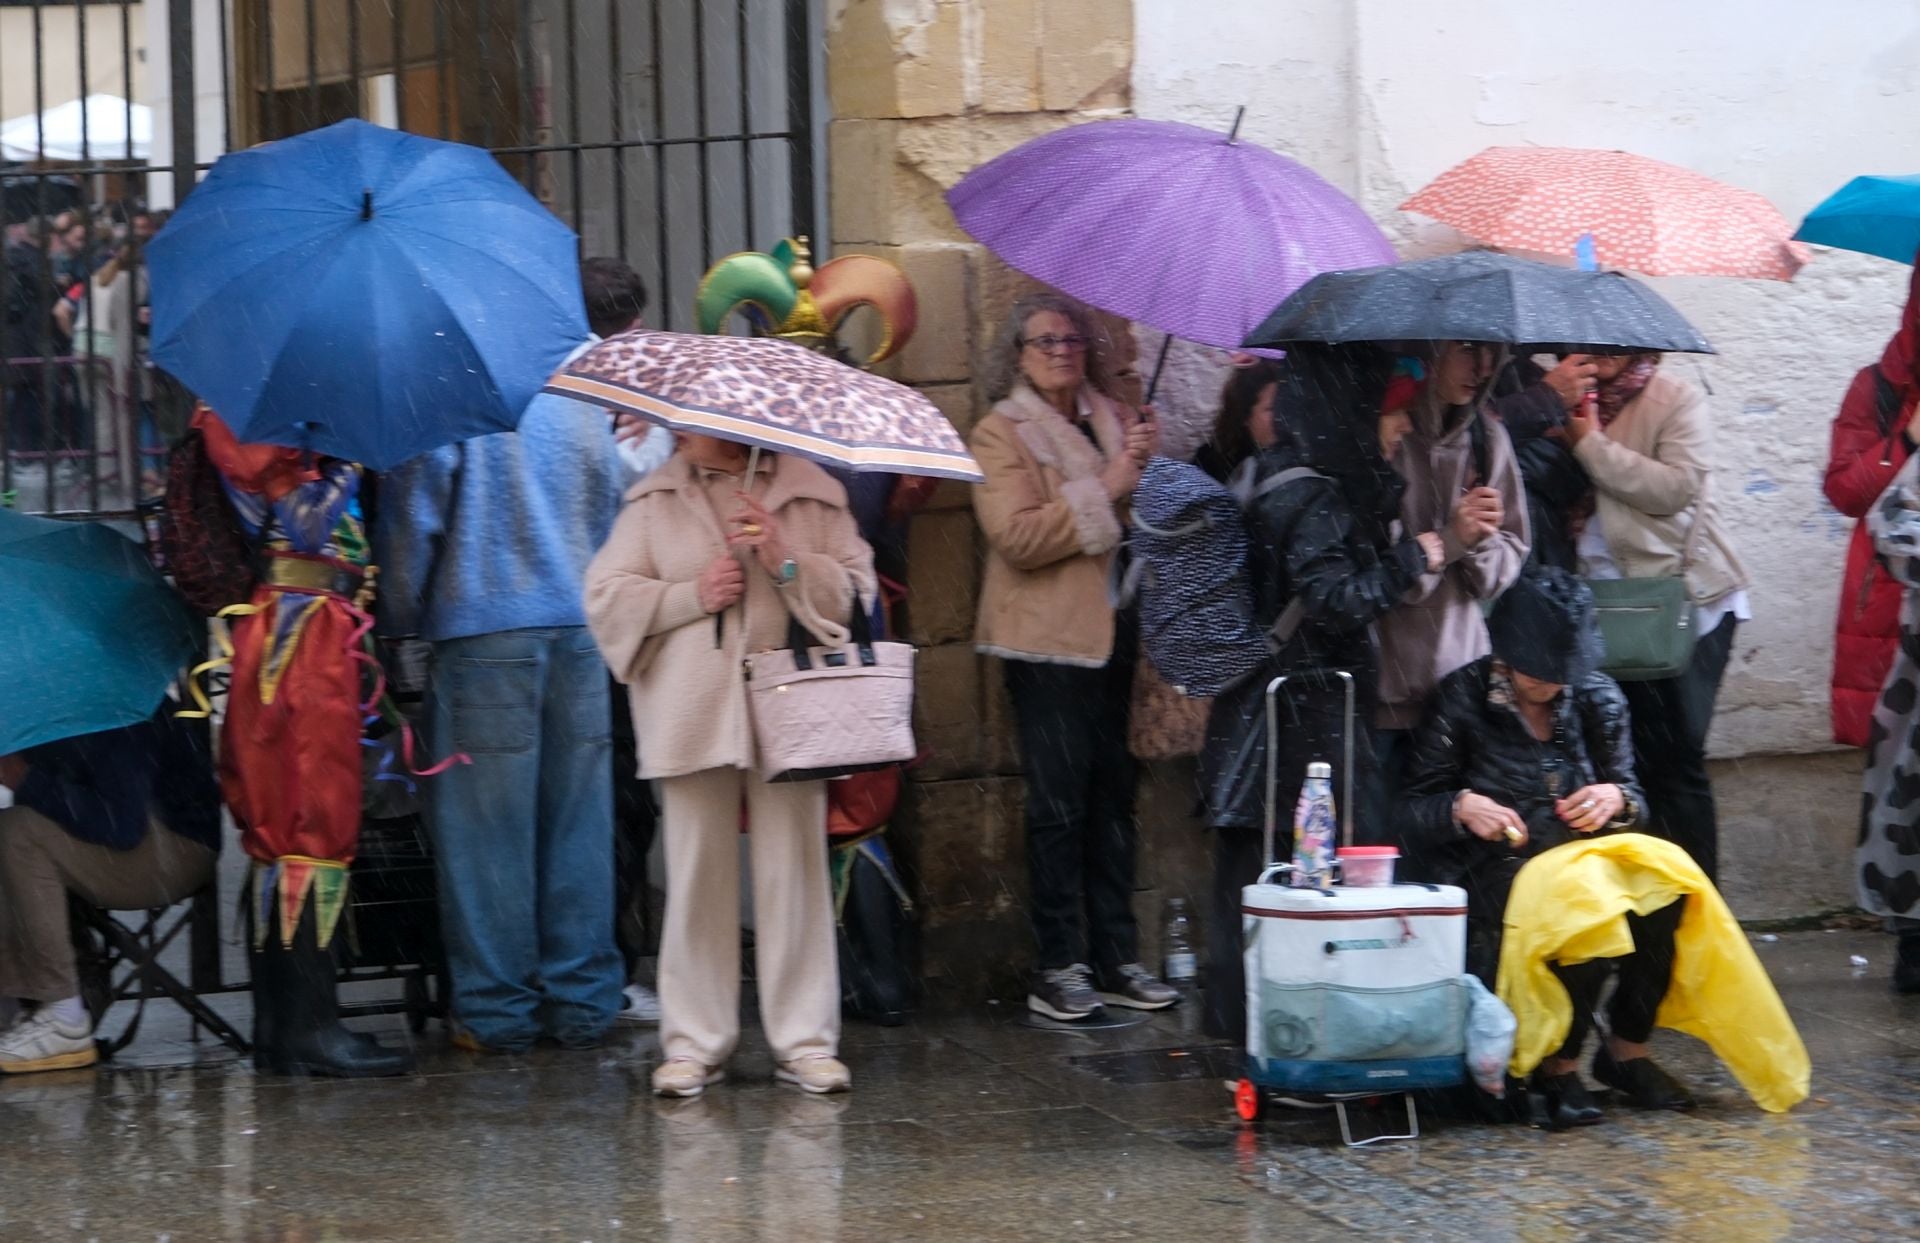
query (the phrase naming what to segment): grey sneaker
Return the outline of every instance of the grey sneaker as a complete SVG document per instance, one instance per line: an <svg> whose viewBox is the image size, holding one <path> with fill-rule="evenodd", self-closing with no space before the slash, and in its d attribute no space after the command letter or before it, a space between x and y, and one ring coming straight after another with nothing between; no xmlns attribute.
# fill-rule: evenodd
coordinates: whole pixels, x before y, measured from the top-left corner
<svg viewBox="0 0 1920 1243"><path fill-rule="evenodd" d="M1107 1004L1142 1010L1157 1010L1170 1007L1181 1000L1181 992L1156 977L1140 963L1128 963L1120 966L1108 977L1102 980L1102 988L1098 995L1101 1001Z"/></svg>
<svg viewBox="0 0 1920 1243"><path fill-rule="evenodd" d="M1073 1022L1087 1018L1100 1008L1100 999L1092 987L1090 970L1085 964L1075 964L1062 968L1043 970L1035 986L1028 996L1027 1004L1030 1011L1061 1022Z"/></svg>

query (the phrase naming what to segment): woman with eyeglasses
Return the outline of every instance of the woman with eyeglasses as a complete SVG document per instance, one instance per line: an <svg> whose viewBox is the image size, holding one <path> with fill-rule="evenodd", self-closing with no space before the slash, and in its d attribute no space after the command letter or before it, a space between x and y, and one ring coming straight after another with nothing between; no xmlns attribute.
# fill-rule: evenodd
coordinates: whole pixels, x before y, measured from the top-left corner
<svg viewBox="0 0 1920 1243"><path fill-rule="evenodd" d="M1057 294L1035 294L1015 303L1001 335L991 391L997 402L971 433L970 448L986 478L974 491L974 506L988 543L976 633L977 650L1003 659L1027 776L1026 824L1033 923L1039 951L1039 971L1028 998L1030 1011L1061 1022L1085 1020L1104 1003L1149 1010L1172 1006L1180 996L1141 965L1132 904L1137 840L1134 762L1128 751L1128 714L1137 648L1136 618L1110 606L1107 585L1110 562L1121 541L1129 498L1156 443L1152 422L1115 398L1107 340L1085 308Z"/></svg>

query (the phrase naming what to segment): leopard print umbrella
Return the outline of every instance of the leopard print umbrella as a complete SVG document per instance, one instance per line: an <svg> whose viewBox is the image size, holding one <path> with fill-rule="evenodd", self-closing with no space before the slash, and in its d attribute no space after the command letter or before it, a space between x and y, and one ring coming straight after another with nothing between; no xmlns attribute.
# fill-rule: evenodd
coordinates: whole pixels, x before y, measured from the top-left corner
<svg viewBox="0 0 1920 1243"><path fill-rule="evenodd" d="M678 431L698 433L861 471L925 475L979 482L983 477L956 430L933 404L916 390L834 361L817 353L779 339L635 331L596 344L548 382L549 392L631 412Z"/></svg>

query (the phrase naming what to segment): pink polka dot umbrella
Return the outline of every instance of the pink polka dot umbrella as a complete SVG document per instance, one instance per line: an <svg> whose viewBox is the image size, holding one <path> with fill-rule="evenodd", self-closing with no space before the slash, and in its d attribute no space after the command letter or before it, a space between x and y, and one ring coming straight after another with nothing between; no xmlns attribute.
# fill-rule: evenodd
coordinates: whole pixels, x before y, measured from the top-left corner
<svg viewBox="0 0 1920 1243"><path fill-rule="evenodd" d="M1806 247L1792 240L1793 226L1762 196L1672 164L1627 152L1572 148L1491 147L1448 170L1400 206L1451 226L1485 244L1503 249L1572 256L1584 235L1592 234L1598 265L1656 276L1693 275L1790 280L1811 256Z"/></svg>

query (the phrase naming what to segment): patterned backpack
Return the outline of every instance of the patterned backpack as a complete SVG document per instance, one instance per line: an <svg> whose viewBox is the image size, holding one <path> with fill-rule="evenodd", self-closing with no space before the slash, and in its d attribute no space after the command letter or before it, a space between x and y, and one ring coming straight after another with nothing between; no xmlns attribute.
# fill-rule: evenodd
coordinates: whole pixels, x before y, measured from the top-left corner
<svg viewBox="0 0 1920 1243"><path fill-rule="evenodd" d="M213 616L225 607L249 601L259 580L257 546L244 528L206 448L203 432L196 428L188 432L169 453L166 484L160 512L158 537L163 567L189 605L204 616Z"/></svg>
<svg viewBox="0 0 1920 1243"><path fill-rule="evenodd" d="M1125 567L1116 558L1115 604L1139 603L1141 645L1166 681L1181 694L1196 698L1214 697L1249 675L1297 630L1304 616L1303 603L1293 599L1270 628L1257 623L1247 567L1248 538L1243 511L1259 496L1298 479L1324 477L1303 466L1280 471L1255 484L1249 464L1225 487L1194 465L1156 456L1149 462L1134 493Z"/></svg>

